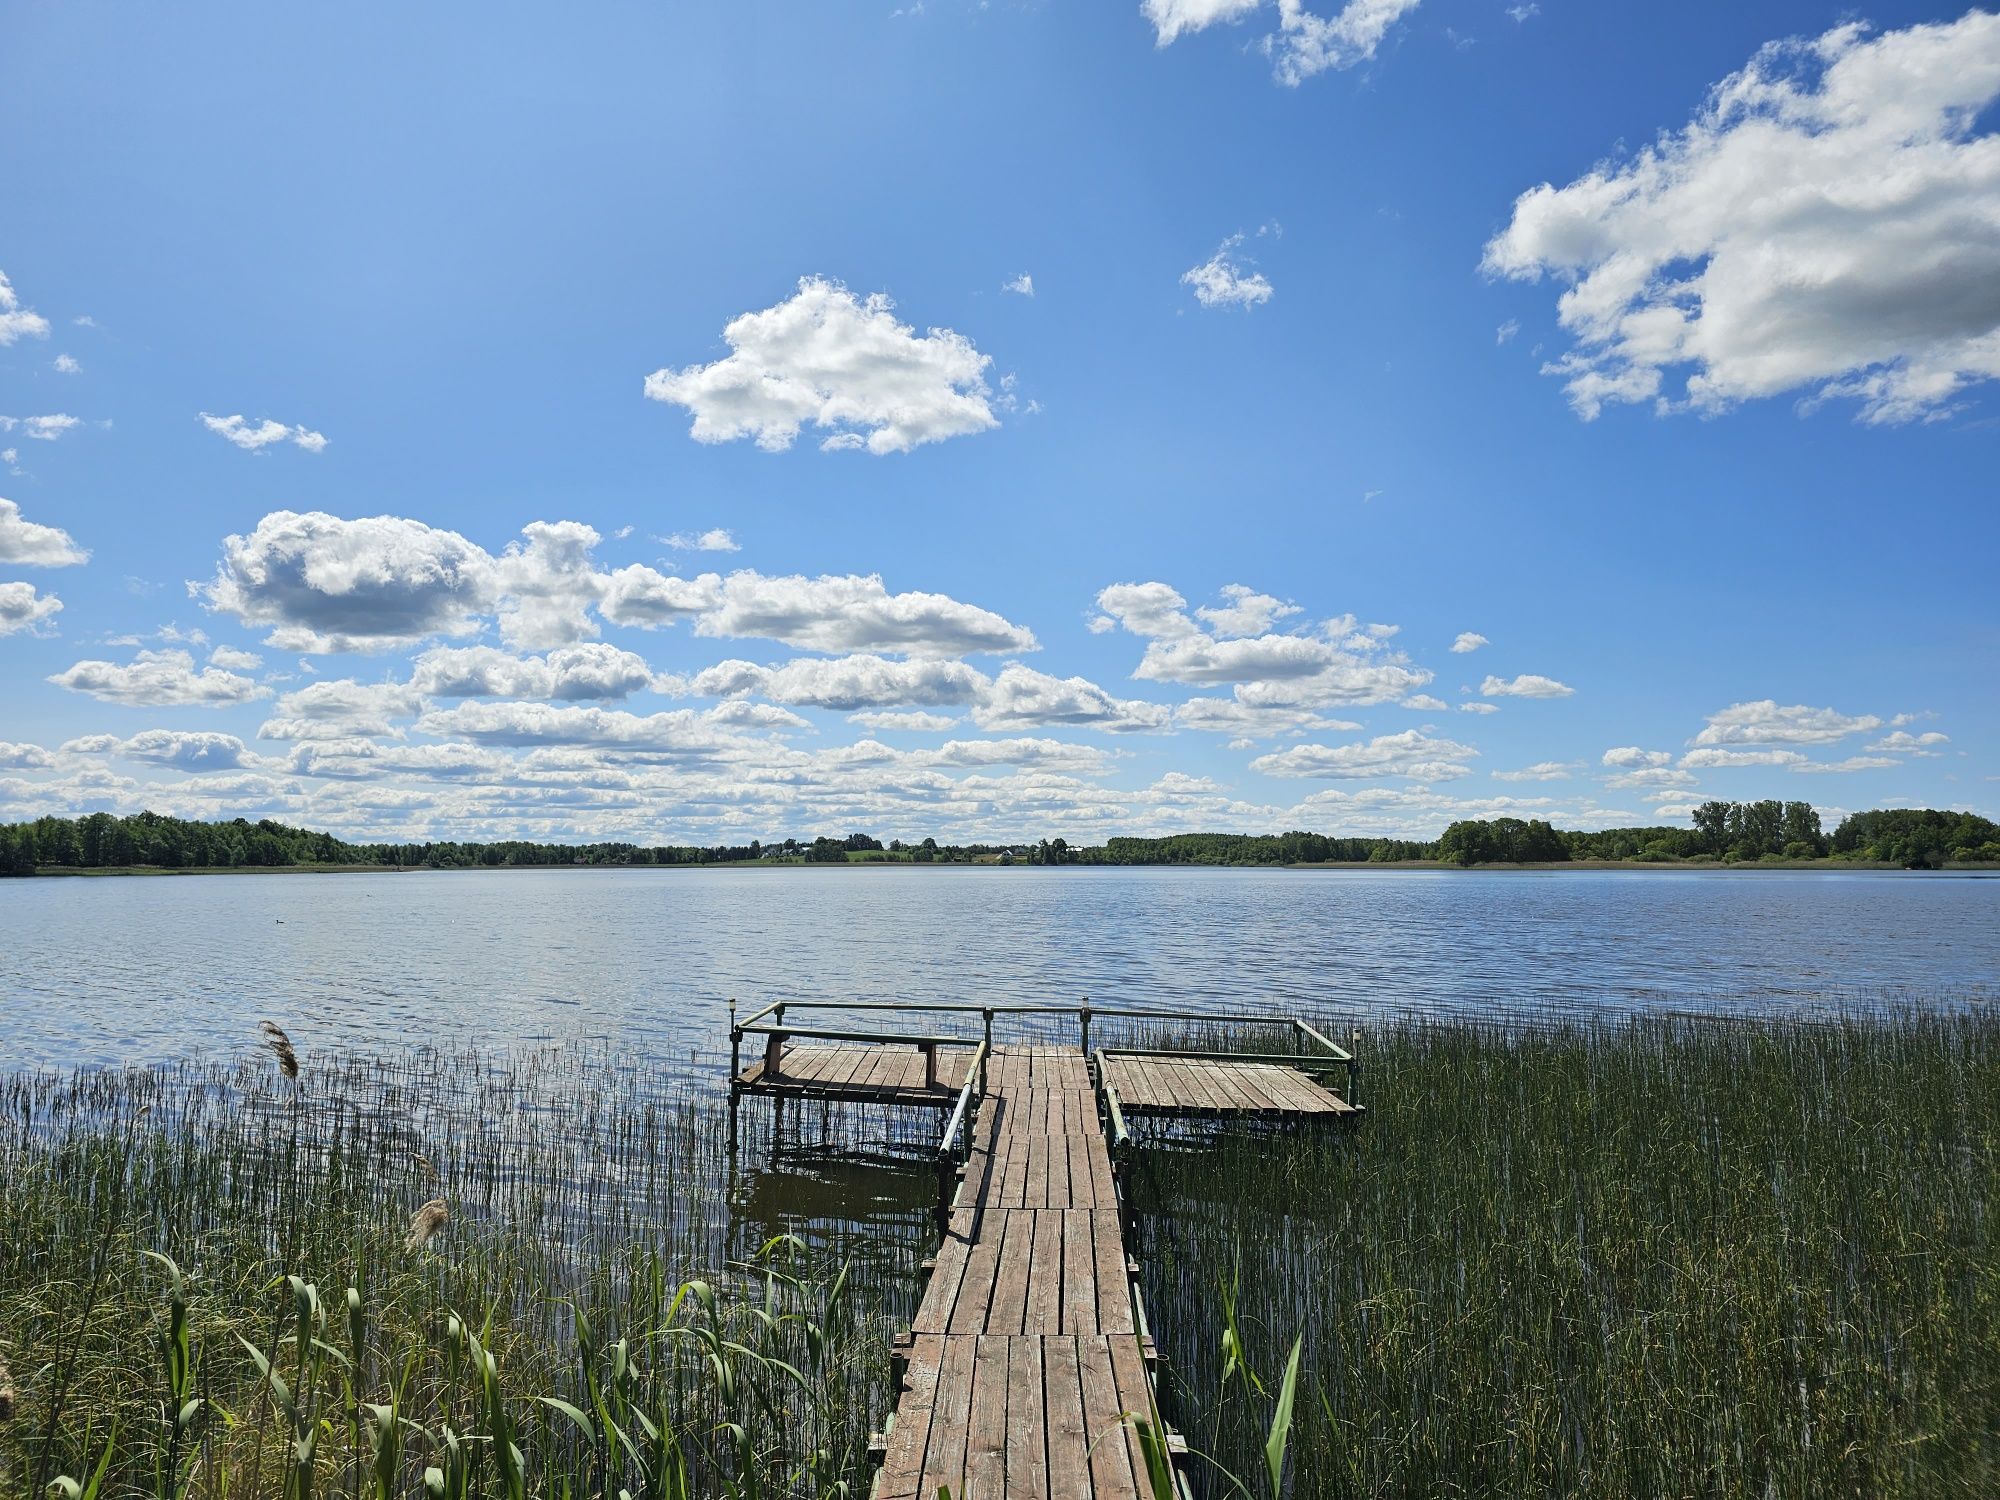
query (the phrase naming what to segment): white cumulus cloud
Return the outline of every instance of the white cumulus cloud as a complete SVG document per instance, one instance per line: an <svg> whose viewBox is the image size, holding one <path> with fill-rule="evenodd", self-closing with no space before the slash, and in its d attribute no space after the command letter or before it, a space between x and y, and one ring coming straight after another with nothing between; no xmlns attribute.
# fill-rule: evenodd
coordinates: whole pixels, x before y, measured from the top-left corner
<svg viewBox="0 0 2000 1500"><path fill-rule="evenodd" d="M1547 781L1567 779L1576 769L1573 763L1542 761L1519 769L1491 772L1493 779L1504 781Z"/></svg>
<svg viewBox="0 0 2000 1500"><path fill-rule="evenodd" d="M217 732L152 729L141 732L106 749L109 753L191 772L208 772L241 769L257 761L238 737Z"/></svg>
<svg viewBox="0 0 2000 1500"><path fill-rule="evenodd" d="M543 656L518 656L490 647L434 647L417 658L409 685L411 691L427 698L509 698L566 701L617 701L654 686L655 675L642 657L605 643L589 642L553 649Z"/></svg>
<svg viewBox="0 0 2000 1500"><path fill-rule="evenodd" d="M1601 165L1560 190L1547 182L1519 197L1509 226L1485 247L1486 271L1523 280L1550 274L1565 282L1558 317L1574 344L1546 370L1565 377L1572 406L1588 420L1610 402L1655 402L1661 410L1719 411L1745 400L1803 390L1813 399L1854 398L1866 422L1899 422L1946 413L1966 386L2000 375L2000 135L1975 130L2000 94L2000 15L1974 10L1958 20L1871 35L1863 22L1846 23L1815 39L1774 43L1716 86L1690 123L1620 163Z"/></svg>
<svg viewBox="0 0 2000 1500"><path fill-rule="evenodd" d="M690 434L700 442L719 443L749 437L767 451L787 450L807 423L827 433L822 449L865 448L880 455L997 427L984 375L991 361L966 336L938 327L921 334L896 319L890 298L878 293L861 299L837 282L806 276L793 296L769 308L732 318L722 333L732 353L710 364L660 369L645 379L646 397L684 407L694 415Z"/></svg>
<svg viewBox="0 0 2000 1500"><path fill-rule="evenodd" d="M1459 633L1449 648L1451 652L1458 654L1470 653L1490 644L1489 639L1480 633L1467 631Z"/></svg>
<svg viewBox="0 0 2000 1500"><path fill-rule="evenodd" d="M960 722L958 717L920 711L900 711L864 710L848 715L848 721L875 732L940 732L950 729Z"/></svg>
<svg viewBox="0 0 2000 1500"><path fill-rule="evenodd" d="M1168 706L1115 697L1100 686L1081 677L1060 678L1016 664L1008 664L976 699L972 715L977 726L988 731L1011 731L1042 727L1084 727L1110 732L1158 731L1166 727L1173 712Z"/></svg>
<svg viewBox="0 0 2000 1500"><path fill-rule="evenodd" d="M897 660L865 653L833 658L801 658L772 667L741 660L723 661L696 674L688 683L689 692L705 697L759 696L783 705L843 711L911 706L936 707L968 704L986 688L989 679L961 661L936 658Z"/></svg>
<svg viewBox="0 0 2000 1500"><path fill-rule="evenodd" d="M267 642L282 649L315 652L389 649L412 644L432 635L470 635L497 601L493 558L458 533L392 515L346 520L321 512L276 511L265 516L251 534L227 536L214 581L190 590L211 608L270 631Z"/></svg>
<svg viewBox="0 0 2000 1500"><path fill-rule="evenodd" d="M197 669L189 651L173 650L138 652L131 663L120 664L102 660L83 660L46 680L67 690L134 707L196 706L217 707L238 704L269 696L271 691L251 679L213 666Z"/></svg>
<svg viewBox="0 0 2000 1500"><path fill-rule="evenodd" d="M1257 47L1272 60L1275 78L1290 87L1329 69L1345 69L1372 59L1390 29L1406 14L1415 9L1421 0L1348 0L1329 16L1308 9L1304 0L1277 0L1278 29L1258 39ZM1164 47L1181 37L1218 24L1242 21L1262 8L1264 0L1142 0L1141 13L1154 28L1157 46Z"/></svg>
<svg viewBox="0 0 2000 1500"><path fill-rule="evenodd" d="M712 528L701 532L679 532L659 538L662 544L677 550L692 550L714 552L735 552L741 550L731 531L724 528Z"/></svg>
<svg viewBox="0 0 2000 1500"><path fill-rule="evenodd" d="M1866 747L1869 751L1884 751L1921 756L1933 755L1937 753L1932 747L1950 742L1949 736L1939 731L1929 731L1914 736L1905 730L1898 729Z"/></svg>
<svg viewBox="0 0 2000 1500"><path fill-rule="evenodd" d="M1416 9L1421 0L1348 0L1334 15L1323 17L1307 9L1303 0L1278 0L1280 32L1270 45L1277 79L1290 87L1324 71L1349 68L1372 59L1391 28L1408 13Z"/></svg>
<svg viewBox="0 0 2000 1500"><path fill-rule="evenodd" d="M1426 782L1455 779L1471 774L1464 762L1479 752L1468 745L1410 730L1340 746L1300 745L1251 760L1250 769L1273 776L1327 779L1362 779L1396 777Z"/></svg>
<svg viewBox="0 0 2000 1500"><path fill-rule="evenodd" d="M18 295L4 272L0 272L0 346L11 345L23 336L46 337L49 329L47 320L32 310L22 307Z"/></svg>
<svg viewBox="0 0 2000 1500"><path fill-rule="evenodd" d="M1271 299L1275 288L1262 273L1248 270L1241 249L1245 236L1239 232L1225 239L1209 259L1185 272L1179 280L1192 289L1197 300L1203 307L1254 307Z"/></svg>
<svg viewBox="0 0 2000 1500"><path fill-rule="evenodd" d="M289 442L309 452L318 453L326 448L329 440L322 434L299 425L290 425L268 418L252 423L240 414L218 416L203 412L198 417L208 429L243 450L254 452L275 444Z"/></svg>
<svg viewBox="0 0 2000 1500"><path fill-rule="evenodd" d="M1239 21L1259 8L1265 0L1142 0L1141 13L1155 28L1157 46L1165 47L1182 35L1194 33L1215 24Z"/></svg>
<svg viewBox="0 0 2000 1500"><path fill-rule="evenodd" d="M1510 680L1489 674L1481 683L1480 692L1485 697L1505 696L1543 699L1573 696L1574 689L1560 681L1538 674L1519 674Z"/></svg>
<svg viewBox="0 0 2000 1500"><path fill-rule="evenodd" d="M24 582L0 582L0 637L22 632L38 632L43 630L64 605L54 594L40 594L34 585Z"/></svg>
<svg viewBox="0 0 2000 1500"><path fill-rule="evenodd" d="M89 553L77 546L67 532L58 528L24 520L17 502L0 497L0 562L46 567L58 567L82 564L88 560Z"/></svg>
<svg viewBox="0 0 2000 1500"><path fill-rule="evenodd" d="M259 728L258 738L280 740L317 740L400 733L397 722L418 712L422 699L408 684L392 682L365 683L352 679L328 679L283 695L273 707L273 717Z"/></svg>
<svg viewBox="0 0 2000 1500"><path fill-rule="evenodd" d="M1816 708L1805 705L1780 706L1772 699L1733 704L1709 716L1706 727L1690 742L1697 747L1748 744L1825 744L1883 727L1883 721L1875 715L1849 716L1830 708Z"/></svg>
<svg viewBox="0 0 2000 1500"><path fill-rule="evenodd" d="M68 432L82 426L82 420L69 414L57 413L23 417L0 416L0 431L10 432L19 431L32 440L54 442Z"/></svg>
<svg viewBox="0 0 2000 1500"><path fill-rule="evenodd" d="M942 656L1031 651L1039 647L1032 632L991 611L934 592L889 593L879 575L770 576L746 569L723 578L716 603L700 615L695 630L702 636L755 637L781 641L803 649L830 653L873 652Z"/></svg>

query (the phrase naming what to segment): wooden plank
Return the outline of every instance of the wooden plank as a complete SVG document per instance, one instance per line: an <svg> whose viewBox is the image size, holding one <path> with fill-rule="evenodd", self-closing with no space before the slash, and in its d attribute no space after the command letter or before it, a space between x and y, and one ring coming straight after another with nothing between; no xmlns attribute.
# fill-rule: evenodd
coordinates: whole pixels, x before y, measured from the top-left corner
<svg viewBox="0 0 2000 1500"><path fill-rule="evenodd" d="M825 1060L824 1053L829 1049L792 1047L782 1058L780 1076L792 1081L809 1081L816 1078Z"/></svg>
<svg viewBox="0 0 2000 1500"><path fill-rule="evenodd" d="M1027 1336L1009 1340L1005 1494L1011 1500L1042 1500L1050 1494L1047 1454L1049 1440L1048 1419L1044 1399L1044 1340Z"/></svg>
<svg viewBox="0 0 2000 1500"><path fill-rule="evenodd" d="M1150 1081L1154 1096L1162 1107L1183 1112L1191 1108L1209 1109L1213 1107L1211 1097L1171 1063L1162 1059L1146 1058L1139 1065L1142 1072Z"/></svg>
<svg viewBox="0 0 2000 1500"><path fill-rule="evenodd" d="M1046 1135L1038 1135L1025 1142L1027 1163L1024 1178L1022 1201L1024 1206L1032 1208L1047 1207L1050 1203L1050 1162L1049 1139Z"/></svg>
<svg viewBox="0 0 2000 1500"><path fill-rule="evenodd" d="M924 1463L943 1350L943 1340L936 1338L919 1338L914 1341L905 1372L903 1394L897 1404L895 1420L880 1477L877 1500L916 1500Z"/></svg>
<svg viewBox="0 0 2000 1500"><path fill-rule="evenodd" d="M1090 1465L1094 1496L1101 1500L1111 1497L1137 1497L1140 1493L1131 1463L1130 1452L1120 1428L1123 1411L1105 1337L1080 1337L1077 1345L1081 1393L1088 1440L1091 1444Z"/></svg>
<svg viewBox="0 0 2000 1500"><path fill-rule="evenodd" d="M1226 1063L1191 1064L1191 1069L1231 1111L1243 1113L1260 1113L1264 1107L1244 1086L1239 1074L1239 1065Z"/></svg>
<svg viewBox="0 0 2000 1500"><path fill-rule="evenodd" d="M1006 1462L1011 1366L1009 1346L1013 1341L1001 1336L983 1335L977 1338L965 1464L965 1495L1002 1497L1006 1486Z"/></svg>
<svg viewBox="0 0 2000 1500"><path fill-rule="evenodd" d="M870 1071L886 1049L866 1047L851 1047L843 1050L848 1054L834 1072L830 1073L826 1080L841 1088L857 1087L857 1080Z"/></svg>
<svg viewBox="0 0 2000 1500"><path fill-rule="evenodd" d="M1075 1206L1069 1201L1067 1136L1053 1136L1044 1139L1039 1146L1045 1161L1045 1187L1043 1197L1043 1207L1060 1209Z"/></svg>
<svg viewBox="0 0 2000 1500"><path fill-rule="evenodd" d="M1090 1157L1093 1188L1094 1206L1115 1208L1117 1204L1117 1195L1111 1158L1107 1150L1099 1149L1093 1151Z"/></svg>
<svg viewBox="0 0 2000 1500"><path fill-rule="evenodd" d="M1010 1133L1006 1171L1002 1184L999 1203L1006 1208L1019 1208L1027 1206L1026 1193L1032 1153L1032 1135L1018 1128Z"/></svg>
<svg viewBox="0 0 2000 1500"><path fill-rule="evenodd" d="M1024 1315L1024 1333L1043 1335L1061 1334L1062 1311L1063 1223L1060 1213L1044 1211L1033 1216L1032 1271L1028 1302Z"/></svg>
<svg viewBox="0 0 2000 1500"><path fill-rule="evenodd" d="M1068 1208L1096 1208L1098 1201L1096 1186L1090 1177L1090 1160L1102 1147L1099 1142L1092 1142L1089 1136L1065 1136L1057 1144L1061 1146L1070 1185L1070 1197L1064 1206Z"/></svg>
<svg viewBox="0 0 2000 1500"><path fill-rule="evenodd" d="M1049 1500L1092 1500L1088 1428L1085 1422L1077 1340L1067 1337L1052 1337L1042 1341Z"/></svg>
<svg viewBox="0 0 2000 1500"><path fill-rule="evenodd" d="M1239 1064L1232 1067L1231 1076L1235 1087L1248 1098L1251 1108L1260 1113L1269 1113L1279 1108L1269 1091L1268 1083L1259 1066L1252 1064Z"/></svg>
<svg viewBox="0 0 2000 1500"><path fill-rule="evenodd" d="M1265 1064L1261 1080L1278 1107L1287 1113L1324 1113L1332 1102L1331 1097L1304 1075L1283 1067Z"/></svg>
<svg viewBox="0 0 2000 1500"><path fill-rule="evenodd" d="M1003 1221L1011 1215L1005 1211L997 1215L990 1212L981 1220L979 1235L971 1245L967 1258L965 1274L948 1329L953 1335L977 1334L985 1331L987 1314L991 1306L998 1269L999 1253L1003 1237Z"/></svg>
<svg viewBox="0 0 2000 1500"><path fill-rule="evenodd" d="M1086 1213L1091 1228L1099 1330L1106 1333L1135 1333L1136 1329L1121 1228L1116 1210L1091 1210Z"/></svg>
<svg viewBox="0 0 2000 1500"><path fill-rule="evenodd" d="M1002 1237L992 1301L985 1322L985 1331L996 1334L1018 1335L1023 1332L1031 1276L1035 1213L1023 1210L1003 1214L1000 1229L986 1231Z"/></svg>
<svg viewBox="0 0 2000 1500"><path fill-rule="evenodd" d="M1085 1335L1098 1333L1095 1263L1089 1212L1077 1210L1051 1210L1060 1214L1063 1225L1062 1269L1063 1273L1062 1332L1066 1334Z"/></svg>
<svg viewBox="0 0 2000 1500"><path fill-rule="evenodd" d="M1113 1338L1108 1341L1114 1381L1122 1411L1143 1415L1164 1438L1142 1352L1134 1338ZM1139 1493L1146 1494L1149 1487L1149 1474L1143 1449L1135 1425L1128 1421L1125 1426L1127 1452Z"/></svg>
<svg viewBox="0 0 2000 1500"><path fill-rule="evenodd" d="M1176 1085L1184 1099L1191 1104L1201 1105L1213 1112L1226 1114L1239 1111L1242 1106L1240 1098L1230 1091L1223 1080L1223 1070L1216 1065L1176 1062L1170 1065Z"/></svg>
<svg viewBox="0 0 2000 1500"><path fill-rule="evenodd" d="M948 1235L938 1250L930 1280L912 1323L912 1331L918 1334L942 1334L950 1330L952 1317L963 1288L972 1245L970 1240Z"/></svg>
<svg viewBox="0 0 2000 1500"><path fill-rule="evenodd" d="M1132 1059L1131 1066L1140 1083L1142 1093L1146 1102L1155 1108L1171 1112L1178 1112L1182 1106L1171 1081L1157 1058Z"/></svg>
<svg viewBox="0 0 2000 1500"><path fill-rule="evenodd" d="M940 1486L949 1486L954 1497L963 1492L977 1340L969 1337L945 1338L919 1492L919 1496L935 1496Z"/></svg>

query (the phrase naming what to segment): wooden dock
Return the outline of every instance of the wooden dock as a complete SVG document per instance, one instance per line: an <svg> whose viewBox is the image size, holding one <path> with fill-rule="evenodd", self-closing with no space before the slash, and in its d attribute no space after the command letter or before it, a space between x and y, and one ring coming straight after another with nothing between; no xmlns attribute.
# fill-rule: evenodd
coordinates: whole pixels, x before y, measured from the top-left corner
<svg viewBox="0 0 2000 1500"><path fill-rule="evenodd" d="M1153 1378L1155 1354L1124 1233L1125 1205L1112 1147L1128 1140L1128 1119L1216 1119L1345 1124L1363 1113L1326 1085L1332 1067L1354 1067L1350 1056L1299 1023L1325 1050L1315 1058L1100 1050L1092 1061L1076 1046L991 1046L993 1010L984 1009L985 1043L791 1029L778 1025L735 1027L735 1048L749 1031L767 1036L763 1060L732 1072L732 1099L740 1094L950 1108L939 1153L941 1238L911 1330L898 1344L902 1390L880 1450L873 1500L934 1500L944 1486L955 1500L1147 1500L1153 1492L1137 1420L1167 1441Z"/></svg>
<svg viewBox="0 0 2000 1500"><path fill-rule="evenodd" d="M1141 1497L1146 1463L1128 1412L1158 1422L1149 1372L1150 1341L1142 1341L1112 1167L1085 1058L1073 1048L1001 1048L990 1057L988 1089L974 1124L962 1183L903 1353L905 1378L874 1491L876 1500L929 1500L947 1485L954 1497Z"/></svg>

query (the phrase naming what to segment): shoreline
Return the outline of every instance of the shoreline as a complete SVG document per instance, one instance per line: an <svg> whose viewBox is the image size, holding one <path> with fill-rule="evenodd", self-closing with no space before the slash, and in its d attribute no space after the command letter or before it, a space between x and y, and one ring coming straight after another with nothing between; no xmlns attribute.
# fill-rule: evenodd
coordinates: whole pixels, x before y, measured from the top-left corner
<svg viewBox="0 0 2000 1500"><path fill-rule="evenodd" d="M2000 862L1948 862L1938 869L1909 869L1891 862L1850 860L1670 861L1596 860L1526 863L1493 862L1466 866L1435 860L1246 864L1180 862L1136 864L1031 865L1024 861L923 862L891 859L865 859L841 863L802 861L724 861L677 864L528 864L474 865L300 864L276 866L198 866L49 867L0 880L182 877L260 875L446 874L542 871L584 872L729 870L743 872L786 870L840 871L867 868L946 870L1051 869L1075 871L1142 870L1351 871L1533 874L1617 871L1727 873L1762 872L1956 874L2000 875Z"/></svg>

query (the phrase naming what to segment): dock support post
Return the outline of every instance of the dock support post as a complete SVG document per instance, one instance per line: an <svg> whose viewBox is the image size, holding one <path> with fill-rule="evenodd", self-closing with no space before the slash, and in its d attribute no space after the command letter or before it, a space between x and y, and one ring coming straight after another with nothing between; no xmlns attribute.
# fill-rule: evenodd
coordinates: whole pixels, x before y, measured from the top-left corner
<svg viewBox="0 0 2000 1500"><path fill-rule="evenodd" d="M774 1009L775 1026L767 1037L764 1062L764 1079L774 1080L781 1076L782 1052L784 1040L783 1026L785 1006L781 1004Z"/></svg>
<svg viewBox="0 0 2000 1500"><path fill-rule="evenodd" d="M1079 1013L1081 1038L1081 1049L1088 1064L1091 1055L1089 1035L1090 1031L1091 1011L1088 996L1081 997Z"/></svg>
<svg viewBox="0 0 2000 1500"><path fill-rule="evenodd" d="M938 1084L937 1046L934 1042L924 1042L920 1047L925 1066L924 1086L926 1090L935 1090Z"/></svg>
<svg viewBox="0 0 2000 1500"><path fill-rule="evenodd" d="M737 1144L740 1091L739 1077L741 1072L740 1053L742 1032L737 1023L737 1006L733 996L729 1002L731 1043L731 1053L729 1083L728 1147L733 1156Z"/></svg>
<svg viewBox="0 0 2000 1500"><path fill-rule="evenodd" d="M994 1012L991 1007L982 1008L982 1015L984 1039L984 1049L981 1053L978 1078L978 1093L983 1100L987 1092L987 1073L993 1042L993 1024Z"/></svg>

